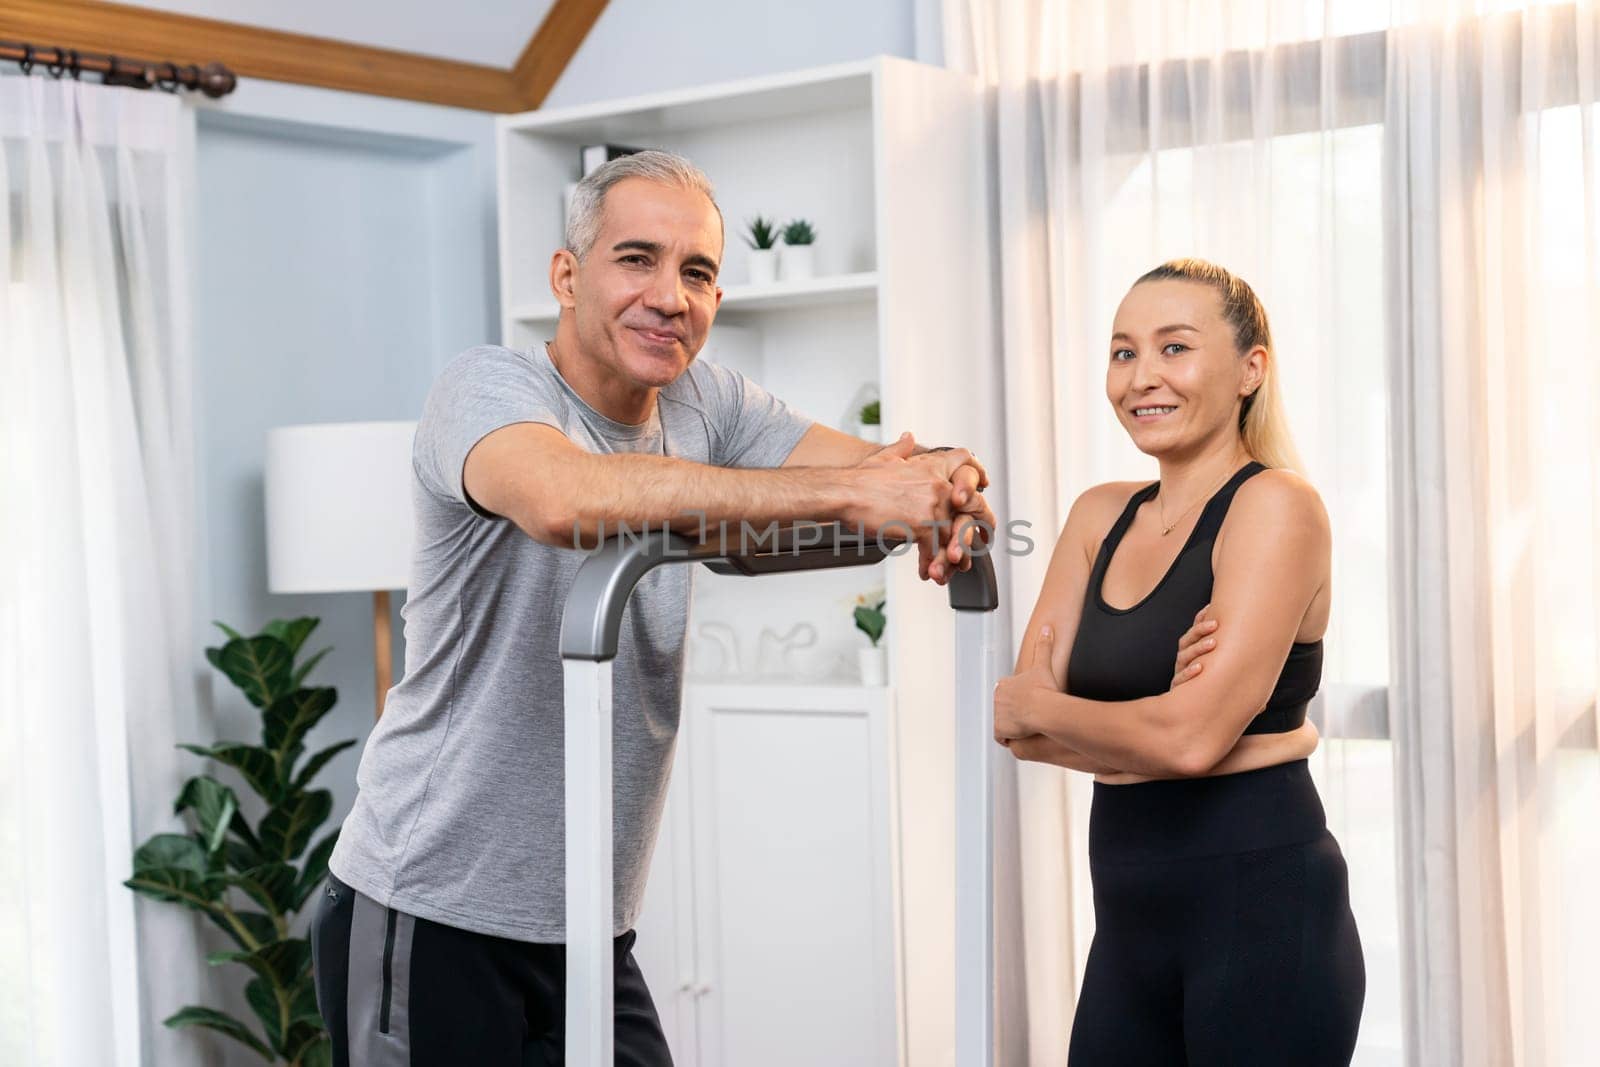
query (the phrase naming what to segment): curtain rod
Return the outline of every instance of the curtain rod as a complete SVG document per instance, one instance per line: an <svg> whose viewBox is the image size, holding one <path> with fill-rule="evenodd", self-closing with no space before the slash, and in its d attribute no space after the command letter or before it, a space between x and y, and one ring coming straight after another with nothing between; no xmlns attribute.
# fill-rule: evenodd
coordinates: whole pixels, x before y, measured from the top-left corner
<svg viewBox="0 0 1600 1067"><path fill-rule="evenodd" d="M151 61L14 42L0 41L0 61L15 61L24 74L32 73L37 66L43 66L46 73L58 79L67 74L77 80L83 72L101 73L104 84L145 89L157 88L176 93L180 88L200 91L209 97L218 98L233 92L238 82L234 73L220 63L208 63L203 67Z"/></svg>

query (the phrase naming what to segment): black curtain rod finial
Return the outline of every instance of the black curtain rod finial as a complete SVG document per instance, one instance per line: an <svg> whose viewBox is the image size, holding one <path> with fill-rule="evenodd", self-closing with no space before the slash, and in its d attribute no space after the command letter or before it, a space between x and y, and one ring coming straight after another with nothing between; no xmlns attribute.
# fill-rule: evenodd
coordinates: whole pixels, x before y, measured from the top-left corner
<svg viewBox="0 0 1600 1067"><path fill-rule="evenodd" d="M101 74L104 84L145 89L157 88L174 93L182 89L197 90L212 98L219 98L232 92L239 84L236 75L221 63L211 62L202 67L192 64L180 66L170 61L154 62L88 53L57 47L39 47L32 44L0 41L0 60L14 60L23 74L31 74L41 62L50 76L59 79L68 72L77 81L85 71Z"/></svg>
<svg viewBox="0 0 1600 1067"><path fill-rule="evenodd" d="M199 71L198 86L203 93L211 98L219 98L233 92L237 86L237 76L220 62L210 62Z"/></svg>

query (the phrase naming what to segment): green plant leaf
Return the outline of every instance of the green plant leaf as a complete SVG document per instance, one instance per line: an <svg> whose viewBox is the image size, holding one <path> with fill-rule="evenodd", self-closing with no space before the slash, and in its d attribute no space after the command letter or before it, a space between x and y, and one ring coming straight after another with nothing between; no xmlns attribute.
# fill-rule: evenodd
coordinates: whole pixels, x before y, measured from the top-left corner
<svg viewBox="0 0 1600 1067"><path fill-rule="evenodd" d="M325 1026L317 1003L314 979L311 974L307 974L289 991L291 1024L298 1022L309 1022L321 1027Z"/></svg>
<svg viewBox="0 0 1600 1067"><path fill-rule="evenodd" d="M223 891L223 884L214 878L209 868L207 853L198 841L186 835L160 834L152 837L134 853L133 874L122 884L143 896L184 905L193 909L206 910L218 900Z"/></svg>
<svg viewBox="0 0 1600 1067"><path fill-rule="evenodd" d="M291 786L291 790L303 790L328 761L342 751L356 744L357 740L351 739L333 745L314 754L295 777Z"/></svg>
<svg viewBox="0 0 1600 1067"><path fill-rule="evenodd" d="M336 703L336 690L330 686L296 690L273 702L263 713L263 740L265 747L275 754L281 774L286 778L291 761L285 759L291 749L295 748L309 731Z"/></svg>
<svg viewBox="0 0 1600 1067"><path fill-rule="evenodd" d="M782 229L782 234L785 244L792 246L802 246L814 243L816 236L815 228L809 221L802 219L795 219L784 225Z"/></svg>
<svg viewBox="0 0 1600 1067"><path fill-rule="evenodd" d="M319 1022L293 1022L284 1042L285 1053L292 1063L301 1057L318 1042L326 1038L326 1028Z"/></svg>
<svg viewBox="0 0 1600 1067"><path fill-rule="evenodd" d="M221 896L222 884L185 869L177 868L148 868L137 872L123 883L126 887L143 896L162 901L182 904L195 910L209 910Z"/></svg>
<svg viewBox="0 0 1600 1067"><path fill-rule="evenodd" d="M326 1028L316 1004L314 985L310 974L305 974L289 987L278 987L261 977L254 978L246 986L246 999L262 1023L272 1048L292 1063L303 1055L307 1047L326 1037Z"/></svg>
<svg viewBox="0 0 1600 1067"><path fill-rule="evenodd" d="M208 748L183 743L178 747L234 768L256 793L271 803L282 797L284 791L278 777L278 765L271 751L257 746L234 742L223 742Z"/></svg>
<svg viewBox="0 0 1600 1067"><path fill-rule="evenodd" d="M337 842L341 828L335 828L312 848L308 855L296 886L293 908L298 911L303 906L306 899L326 877L328 872L328 860Z"/></svg>
<svg viewBox="0 0 1600 1067"><path fill-rule="evenodd" d="M282 641L288 648L291 658L297 655L305 640L321 621L314 617L300 617L292 620L273 620L263 627L263 634L277 638Z"/></svg>
<svg viewBox="0 0 1600 1067"><path fill-rule="evenodd" d="M214 853L219 849L238 811L237 797L231 789L212 778L203 775L191 778L183 787L174 806L175 815L191 808L195 812L207 853Z"/></svg>
<svg viewBox="0 0 1600 1067"><path fill-rule="evenodd" d="M235 942L243 951L252 951L259 946L275 942L280 936L277 926L270 916L259 912L240 910L233 911L233 918L254 943L247 942L223 912L214 908L206 912L207 916Z"/></svg>
<svg viewBox="0 0 1600 1067"><path fill-rule="evenodd" d="M332 1067L332 1050L331 1041L325 1036L317 1043L312 1045L303 1052L300 1062L300 1067Z"/></svg>
<svg viewBox="0 0 1600 1067"><path fill-rule="evenodd" d="M144 870L169 869L185 869L201 877L208 877L209 869L206 853L198 841L188 835L167 833L154 835L135 851L133 858L134 873L138 873Z"/></svg>
<svg viewBox="0 0 1600 1067"><path fill-rule="evenodd" d="M296 669L291 679L290 689L300 689L304 680L311 671L332 648L324 648L313 655Z"/></svg>
<svg viewBox="0 0 1600 1067"><path fill-rule="evenodd" d="M292 865L281 863L267 863L241 872L224 875L224 882L237 887L273 915L281 916L296 909L296 870Z"/></svg>
<svg viewBox="0 0 1600 1067"><path fill-rule="evenodd" d="M885 602L880 602L876 607L858 606L854 609L854 616L855 626L868 636L875 647L883 635L886 625L886 617L882 610Z"/></svg>
<svg viewBox="0 0 1600 1067"><path fill-rule="evenodd" d="M229 824L229 830L239 837L242 843L254 852L259 853L260 846L253 830L241 812L236 810ZM253 866L254 862L245 864L233 864L237 867L244 867Z"/></svg>
<svg viewBox="0 0 1600 1067"><path fill-rule="evenodd" d="M261 821L258 828L263 850L267 857L290 862L303 851L317 827L328 817L332 808L332 794L325 789L300 793L291 793L271 808Z"/></svg>
<svg viewBox="0 0 1600 1067"><path fill-rule="evenodd" d="M271 942L252 952L221 951L209 954L206 959L214 965L229 962L236 962L247 966L265 981L288 989L296 983L311 963L311 950L309 940L290 938Z"/></svg>
<svg viewBox="0 0 1600 1067"><path fill-rule="evenodd" d="M225 645L213 662L239 688L254 706L264 707L288 691L292 670L292 654L283 640L266 634L248 638L232 640Z"/></svg>
<svg viewBox="0 0 1600 1067"><path fill-rule="evenodd" d="M222 622L214 620L214 625L218 627L231 640L243 640L244 636L240 633Z"/></svg>
<svg viewBox="0 0 1600 1067"><path fill-rule="evenodd" d="M746 224L746 232L744 239L753 249L762 250L772 249L777 242L779 234L775 221L758 215L749 220Z"/></svg>
<svg viewBox="0 0 1600 1067"><path fill-rule="evenodd" d="M226 1035L251 1048L269 1061L273 1061L272 1051L252 1032L242 1022L223 1012L201 1006L187 1006L165 1020L164 1025L173 1028L195 1026L213 1030Z"/></svg>
<svg viewBox="0 0 1600 1067"><path fill-rule="evenodd" d="M271 861L262 852L258 842L253 844L230 837L224 844L222 851L227 867L237 871L245 871Z"/></svg>
<svg viewBox="0 0 1600 1067"><path fill-rule="evenodd" d="M250 980L245 987L245 998L262 1024L268 1043L281 1056L285 1054L284 1039L288 1009L286 995L264 979L258 977Z"/></svg>

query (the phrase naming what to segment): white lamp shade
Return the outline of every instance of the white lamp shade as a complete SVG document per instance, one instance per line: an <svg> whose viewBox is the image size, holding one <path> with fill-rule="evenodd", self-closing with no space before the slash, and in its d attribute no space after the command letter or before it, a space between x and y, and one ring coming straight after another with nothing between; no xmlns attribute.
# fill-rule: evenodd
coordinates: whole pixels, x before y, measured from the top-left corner
<svg viewBox="0 0 1600 1067"><path fill-rule="evenodd" d="M402 589L408 585L412 545L411 454L416 422L368 422L279 427L268 432L265 478L269 587L273 593L314 593Z"/></svg>

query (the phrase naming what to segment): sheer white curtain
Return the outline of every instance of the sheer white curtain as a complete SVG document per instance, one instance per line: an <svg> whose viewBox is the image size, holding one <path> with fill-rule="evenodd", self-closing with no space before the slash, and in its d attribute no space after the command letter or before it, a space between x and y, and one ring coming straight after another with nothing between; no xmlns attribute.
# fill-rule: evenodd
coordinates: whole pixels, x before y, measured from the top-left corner
<svg viewBox="0 0 1600 1067"><path fill-rule="evenodd" d="M176 908L139 901L124 886L134 845L152 832L178 828L170 810L183 776L174 742L196 738L193 603L194 529L188 288L194 128L192 112L174 96L34 77L0 77L0 452L0 960L0 1061L34 1067L198 1063L194 1038L165 1030L158 1020L201 995L204 963L192 918Z"/></svg>
<svg viewBox="0 0 1600 1067"><path fill-rule="evenodd" d="M1594 710L1600 681L1600 343L1600 181L1595 158L1600 35L1594 4L1456 0L1201 3L1178 0L946 0L941 6L944 61L977 74L993 89L999 280L1009 434L1005 467L1014 513L1062 517L1074 496L1093 481L1150 475L1104 408L1102 350L1113 306L1137 273L1172 254L1213 257L1252 281L1272 314L1289 411L1306 468L1334 519L1336 594L1321 715L1327 739L1314 765L1335 831L1351 861L1353 902L1367 955L1369 986L1357 1063L1566 1065L1593 1062L1599 959L1600 769ZM1019 777L1030 1063L1059 1063L1092 921L1083 858L1084 783L1030 766ZM1008 601L1019 627L1034 599L1044 560L1018 560Z"/></svg>
<svg viewBox="0 0 1600 1067"><path fill-rule="evenodd" d="M1132 448L1103 397L1106 350L1115 305L1139 273L1172 256L1197 255L1220 262L1252 282L1271 314L1290 420L1308 475L1328 505L1334 528L1336 589L1319 718L1328 737L1313 764L1334 829L1351 863L1353 903L1368 957L1369 992L1359 1063L1399 1063L1401 1041L1391 759L1384 733L1384 689L1388 679L1383 249L1380 203L1384 71L1383 38L1348 5L1095 0L945 3L945 62L975 73L993 88L1000 300L1008 432L1004 470L1012 511L1058 530L1074 497L1101 480L1154 478L1155 463ZM1029 1063L1064 1064L1073 1003L1093 928L1085 841L1088 777L1030 765L1018 771ZM1015 560L1007 602L1018 634L1038 594L1046 556Z"/></svg>
<svg viewBox="0 0 1600 1067"><path fill-rule="evenodd" d="M1520 4L1430 0L1405 10L1390 32L1388 142L1394 476L1395 660L1393 703L1401 798L1411 1063L1570 1065L1595 1063L1600 931L1594 892L1600 881L1600 753L1595 750L1595 699L1600 680L1600 435L1599 299L1600 180L1595 159L1595 101L1600 89L1600 20L1593 4Z"/></svg>

